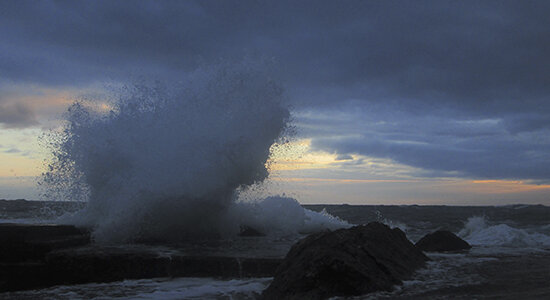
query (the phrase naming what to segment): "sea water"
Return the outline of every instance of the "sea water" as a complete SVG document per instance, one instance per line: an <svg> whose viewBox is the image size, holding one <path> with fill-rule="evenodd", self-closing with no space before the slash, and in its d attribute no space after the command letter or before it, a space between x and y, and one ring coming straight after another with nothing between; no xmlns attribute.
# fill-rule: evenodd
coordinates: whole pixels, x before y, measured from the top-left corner
<svg viewBox="0 0 550 300"><path fill-rule="evenodd" d="M474 246L470 251L457 253L428 253L431 261L401 285L395 286L393 291L361 296L356 299L529 299L542 299L550 297L550 229L549 222L550 208L545 206L460 207L446 206L375 206L320 205L300 207L304 213L320 217L330 214L357 224L379 221L403 229L413 243L425 234L440 229L451 230ZM272 278L238 278L230 279L208 278L158 278L154 279L130 280L118 282L60 286L44 289L0 294L1 299L202 299L256 299L270 282ZM34 218L43 222L51 222L54 213L41 208L36 202L26 215L23 202L18 210L11 206L12 215L1 209L3 222L26 221ZM280 235L260 247L251 250L256 256L278 255L305 234L297 233L293 240L289 235L287 244ZM240 248L232 250L246 252L256 246L241 244ZM169 255L170 247L158 248L159 254ZM284 209L289 209L288 215L292 216L294 207L290 208L280 208L279 214L284 214ZM67 205L75 209L81 204ZM278 254L274 254L273 249L278 249Z"/></svg>

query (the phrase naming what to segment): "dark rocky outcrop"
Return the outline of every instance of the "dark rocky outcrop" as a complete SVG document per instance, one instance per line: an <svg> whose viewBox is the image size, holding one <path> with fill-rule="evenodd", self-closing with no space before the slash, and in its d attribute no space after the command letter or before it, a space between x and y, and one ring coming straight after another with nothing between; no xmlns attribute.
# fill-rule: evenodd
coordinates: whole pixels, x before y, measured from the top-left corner
<svg viewBox="0 0 550 300"><path fill-rule="evenodd" d="M236 255L227 255L224 250L207 254L203 247L194 245L187 251L178 251L179 247L169 250L169 254L160 254L156 248L142 245L104 246L90 244L90 235L87 230L65 225L0 224L0 292L40 288L63 284L74 284L94 282L106 282L133 279L161 277L224 277L228 278L251 277L271 277L282 260L282 255L278 257L243 257ZM253 237L247 237L249 243L262 243L261 237L255 242Z"/></svg>
<svg viewBox="0 0 550 300"><path fill-rule="evenodd" d="M87 230L68 225L18 224L4 223L0 225L0 263L10 263L39 261L44 259L47 253L53 250L85 245L90 243L90 234Z"/></svg>
<svg viewBox="0 0 550 300"><path fill-rule="evenodd" d="M179 254L168 256L160 256L155 251L143 250L120 249L107 247L87 247L53 251L47 255L45 261L0 264L0 292L40 288L58 285L77 284L95 282L106 282L119 281L127 279L136 279L162 277L212 277L231 278L254 277L271 277L282 259L267 258L216 256L194 256Z"/></svg>
<svg viewBox="0 0 550 300"><path fill-rule="evenodd" d="M383 224L374 222L368 224L345 229L311 235L293 246L277 270L272 283L261 295L266 299L322 299L334 296L347 296L360 295L376 291L390 291L393 285L400 284L405 279L411 276L416 269L423 266L428 258L408 240L403 232L399 229L391 229Z"/></svg>
<svg viewBox="0 0 550 300"><path fill-rule="evenodd" d="M67 225L19 224L4 223L0 225L0 292L4 291L46 286L52 285L55 274L52 274L52 270L46 262L48 254L53 251L86 245L90 243L90 233L86 230Z"/></svg>
<svg viewBox="0 0 550 300"><path fill-rule="evenodd" d="M461 251L470 249L472 247L467 242L457 236L453 233L449 231L436 231L436 232L428 234L419 240L416 244L418 248L424 251L431 252Z"/></svg>

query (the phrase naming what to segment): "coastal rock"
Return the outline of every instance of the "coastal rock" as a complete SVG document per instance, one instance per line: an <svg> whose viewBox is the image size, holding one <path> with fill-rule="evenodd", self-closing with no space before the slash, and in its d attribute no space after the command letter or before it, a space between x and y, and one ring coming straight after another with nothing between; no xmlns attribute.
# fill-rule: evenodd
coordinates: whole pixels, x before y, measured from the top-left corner
<svg viewBox="0 0 550 300"><path fill-rule="evenodd" d="M275 273L273 282L261 295L266 299L322 299L337 296L351 296L360 295L376 291L390 291L394 285L399 284L417 269L425 265L428 258L408 240L403 232L399 229L393 229L381 223L375 222L368 224L345 229L311 235L293 246Z"/></svg>
<svg viewBox="0 0 550 300"><path fill-rule="evenodd" d="M107 282L131 279L162 277L219 277L230 278L253 277L272 277L286 250L279 255L265 257L251 252L228 253L226 248L218 249L214 246L200 245L190 245L176 249L170 249L160 253L157 247L145 245L98 245L90 243L90 234L88 230L66 225L0 224L0 292L42 288L64 284L77 284L93 282ZM261 238L248 236L242 240L255 249L265 241Z"/></svg>
<svg viewBox="0 0 550 300"><path fill-rule="evenodd" d="M472 247L467 242L457 236L453 233L448 231L436 231L436 232L428 234L422 238L416 243L416 247L424 251L431 252L457 251L466 250L470 249Z"/></svg>
<svg viewBox="0 0 550 300"><path fill-rule="evenodd" d="M85 245L90 243L90 233L85 229L81 229L70 225L18 224L5 223L0 225L0 263L28 262L32 261L43 260L46 254L52 250L80 246Z"/></svg>
<svg viewBox="0 0 550 300"><path fill-rule="evenodd" d="M0 263L0 293L8 291L42 288L59 285L107 282L119 281L127 279L137 279L161 277L206 277L231 278L254 277L272 277L281 260L280 258L242 257L175 254L168 256L163 256L153 249L147 248L136 248L87 246L57 250L48 253L44 261L13 263Z"/></svg>

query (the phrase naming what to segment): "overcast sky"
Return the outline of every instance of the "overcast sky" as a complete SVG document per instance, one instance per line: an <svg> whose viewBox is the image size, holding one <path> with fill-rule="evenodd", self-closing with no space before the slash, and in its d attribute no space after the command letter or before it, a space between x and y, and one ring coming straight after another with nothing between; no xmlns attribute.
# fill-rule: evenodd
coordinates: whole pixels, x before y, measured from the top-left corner
<svg viewBox="0 0 550 300"><path fill-rule="evenodd" d="M72 93L91 90L104 83L125 83L138 76L172 80L194 70L199 65L221 59L238 59L248 55L273 58L294 111L299 137L310 140L309 149L335 156L334 169L300 176L331 177L361 179L384 179L405 177L429 182L430 178L519 181L544 187L550 183L550 1L519 1L1 1L0 8L0 150L5 155L25 154L25 146L13 137L20 133L43 127L64 107ZM373 171L374 161L384 162L388 171L382 175Z"/></svg>

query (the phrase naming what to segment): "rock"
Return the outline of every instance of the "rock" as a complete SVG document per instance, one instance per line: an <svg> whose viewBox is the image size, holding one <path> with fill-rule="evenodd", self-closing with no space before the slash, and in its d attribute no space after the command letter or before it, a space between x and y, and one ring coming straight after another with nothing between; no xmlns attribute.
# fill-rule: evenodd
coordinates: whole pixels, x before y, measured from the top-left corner
<svg viewBox="0 0 550 300"><path fill-rule="evenodd" d="M424 251L431 252L457 251L466 250L470 249L472 247L467 242L457 236L453 233L448 231L436 231L436 232L428 234L422 238L416 243L416 247Z"/></svg>
<svg viewBox="0 0 550 300"><path fill-rule="evenodd" d="M43 260L46 254L52 250L65 248L85 245L90 243L90 233L86 229L82 229L67 225L19 224L4 223L0 225L0 262L5 262L9 263L18 262L25 262Z"/></svg>
<svg viewBox="0 0 550 300"><path fill-rule="evenodd" d="M268 255L261 251L259 253L242 251L243 244L252 249L271 247L271 243L261 247L266 241L262 238L247 237L233 245L227 243L213 246L201 245L182 245L160 252L159 248L145 245L122 245L114 246L90 244L90 234L87 230L65 225L4 224L0 224L0 292L50 287L56 285L119 281L119 280L161 277L220 277L229 278L252 277L272 277L282 258L290 246L272 244L285 249L279 255L277 251ZM230 252L227 248L240 250Z"/></svg>
<svg viewBox="0 0 550 300"><path fill-rule="evenodd" d="M0 263L0 292L50 287L56 285L79 284L93 282L106 282L119 281L127 279L137 279L161 277L212 277L231 278L254 277L272 277L282 258L242 257L198 255L191 255L175 253L171 255L161 255L153 248L136 248L92 246L62 249L49 252L43 261L12 263Z"/></svg>
<svg viewBox="0 0 550 300"><path fill-rule="evenodd" d="M155 249L147 248L135 248L103 247L94 246L74 249L66 249L50 253L47 257L47 262L51 269L64 276L72 283L99 282L105 282L129 279L164 277L216 277L229 278L252 277L271 277L282 259L274 258L244 257L196 255L173 253L169 255L160 255Z"/></svg>
<svg viewBox="0 0 550 300"><path fill-rule="evenodd" d="M394 285L402 283L404 279L409 278L416 269L424 266L428 258L408 240L403 232L399 229L391 229L387 226L377 222L345 229L311 235L293 246L275 273L274 280L262 295L266 299L322 299L337 296L355 296L377 291L390 291Z"/></svg>
<svg viewBox="0 0 550 300"><path fill-rule="evenodd" d="M46 262L46 256L54 250L74 247L86 245L90 243L90 236L89 231L72 226L66 225L22 224L16 224L4 223L0 225L0 292L27 288L47 286L58 275L52 274L52 270Z"/></svg>

